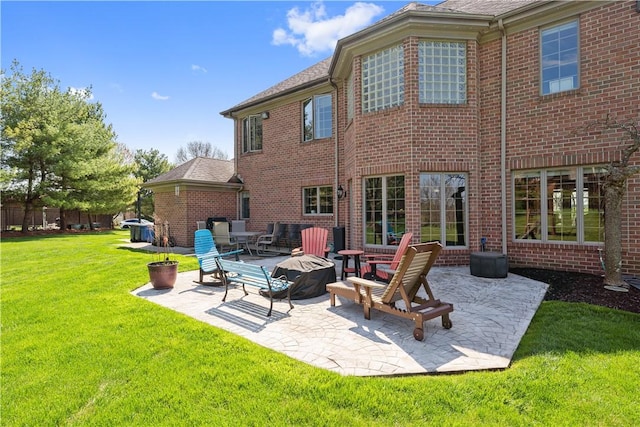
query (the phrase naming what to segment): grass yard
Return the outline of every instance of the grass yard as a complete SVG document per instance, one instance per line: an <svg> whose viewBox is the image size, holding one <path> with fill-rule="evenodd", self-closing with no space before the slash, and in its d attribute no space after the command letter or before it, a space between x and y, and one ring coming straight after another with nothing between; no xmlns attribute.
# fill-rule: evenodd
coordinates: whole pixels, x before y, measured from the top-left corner
<svg viewBox="0 0 640 427"><path fill-rule="evenodd" d="M145 264L151 260L150 254L118 247L129 231L103 232L4 239L1 243L1 426L96 425L210 425L214 426L271 425L371 426L376 425L507 425L625 426L640 425L638 404L640 385L640 315L590 305L544 301L516 353L512 367L504 371L388 378L348 378L303 364L234 335L131 295L130 291L149 281ZM195 258L178 256L181 271L198 268Z"/></svg>

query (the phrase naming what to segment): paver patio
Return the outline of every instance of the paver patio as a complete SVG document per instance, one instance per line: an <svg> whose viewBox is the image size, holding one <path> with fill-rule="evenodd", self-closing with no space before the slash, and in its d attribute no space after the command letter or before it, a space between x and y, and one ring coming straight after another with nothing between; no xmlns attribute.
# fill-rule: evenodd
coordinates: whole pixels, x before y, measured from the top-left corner
<svg viewBox="0 0 640 427"><path fill-rule="evenodd" d="M443 329L439 318L425 323L425 339L421 343L413 338L413 322L373 310L371 320L364 319L362 307L348 300L338 297L336 307L330 307L328 294L310 299L293 301L295 308L290 311L286 300L275 301L272 317L266 317L269 301L251 288L247 297L240 288L230 288L226 303L221 301L224 291L223 287L204 286L198 283L198 270L179 274L173 290L154 290L149 283L133 291L132 294L246 338L258 344L282 353L306 363L344 375L366 376L419 374L507 368L518 345L546 292L547 284L511 274L506 279L490 279L471 276L468 266L455 267L434 267L427 277L436 298L452 303L455 311L451 315L453 326L450 330ZM271 268L286 256L245 260ZM340 261L336 259L336 267L339 271Z"/></svg>

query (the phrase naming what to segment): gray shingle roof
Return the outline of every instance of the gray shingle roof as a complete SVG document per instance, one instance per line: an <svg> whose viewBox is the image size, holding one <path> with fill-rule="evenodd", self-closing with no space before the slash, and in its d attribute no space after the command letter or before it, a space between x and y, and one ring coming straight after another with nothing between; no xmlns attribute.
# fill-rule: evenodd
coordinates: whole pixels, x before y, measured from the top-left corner
<svg viewBox="0 0 640 427"><path fill-rule="evenodd" d="M234 179L234 165L233 161L216 159L211 158L197 157L186 162L180 165L168 172L146 182L145 184L158 184L166 182L181 181L199 181L209 183L221 183L236 182Z"/></svg>
<svg viewBox="0 0 640 427"><path fill-rule="evenodd" d="M241 109L259 101L261 102L270 98L270 97L282 95L294 89L298 89L312 83L326 79L328 80L328 72L332 57L329 57L318 63L271 87L240 103L226 111L220 113L226 116L229 112Z"/></svg>
<svg viewBox="0 0 640 427"><path fill-rule="evenodd" d="M446 0L436 6L470 14L492 15L497 16L533 3L547 1L545 0Z"/></svg>

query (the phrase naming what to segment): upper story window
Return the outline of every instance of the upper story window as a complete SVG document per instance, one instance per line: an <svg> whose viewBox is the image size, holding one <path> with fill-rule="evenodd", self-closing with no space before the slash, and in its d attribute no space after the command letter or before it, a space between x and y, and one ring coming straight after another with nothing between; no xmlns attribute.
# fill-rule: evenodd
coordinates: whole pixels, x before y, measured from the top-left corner
<svg viewBox="0 0 640 427"><path fill-rule="evenodd" d="M314 96L303 103L303 140L306 141L331 137L332 131L332 98L330 94Z"/></svg>
<svg viewBox="0 0 640 427"><path fill-rule="evenodd" d="M333 214L333 188L330 186L324 186L322 187L311 187L303 189L303 210L305 215L322 214Z"/></svg>
<svg viewBox="0 0 640 427"><path fill-rule="evenodd" d="M347 97L347 120L351 120L354 118L355 108L354 84L353 73L350 73L346 83L347 94L346 99Z"/></svg>
<svg viewBox="0 0 640 427"><path fill-rule="evenodd" d="M262 149L262 119L260 115L253 115L243 119L243 153L263 150Z"/></svg>
<svg viewBox="0 0 640 427"><path fill-rule="evenodd" d="M363 59L362 66L362 112L370 112L401 105L404 103L404 57L402 45L397 45L368 56Z"/></svg>
<svg viewBox="0 0 640 427"><path fill-rule="evenodd" d="M579 42L578 31L578 20L574 21L541 30L540 36L541 74L541 79L542 85L541 92L543 95L575 89L579 88L578 63Z"/></svg>
<svg viewBox="0 0 640 427"><path fill-rule="evenodd" d="M466 66L466 42L420 41L418 45L419 103L453 104L464 104L466 100L467 85Z"/></svg>

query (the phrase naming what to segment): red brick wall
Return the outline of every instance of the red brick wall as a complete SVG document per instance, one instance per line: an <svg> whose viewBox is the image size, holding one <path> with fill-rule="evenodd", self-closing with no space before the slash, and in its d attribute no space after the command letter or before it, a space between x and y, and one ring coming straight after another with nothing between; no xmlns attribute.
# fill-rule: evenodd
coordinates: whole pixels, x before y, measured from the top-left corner
<svg viewBox="0 0 640 427"><path fill-rule="evenodd" d="M176 239L176 246L193 247L194 239L194 233L197 228L196 221L201 220L205 221L210 217L226 217L229 221L237 219L236 200L237 195L236 191L224 189L208 189L181 185L179 195L176 195L174 186L170 191L160 190L155 191L155 211L156 217L169 222L171 235Z"/></svg>
<svg viewBox="0 0 640 427"><path fill-rule="evenodd" d="M404 39L405 77L405 104L399 107L363 114L360 99L360 56L352 61L355 92L355 118L349 123L346 117L346 90L341 80L333 96L338 108L338 119L333 123L339 139L338 155L335 159L333 138L301 144L301 103L306 96L269 109L270 118L263 121L263 151L238 155L238 171L251 195L251 218L248 229L263 230L269 222L308 223L331 228L337 220L334 216L302 216L302 187L309 185L334 185L334 162L339 164L339 183L349 190L348 198L339 202L337 223L347 226L347 247L363 248L361 183L364 176L402 174L406 181L407 228L419 237L419 172L464 172L468 174L469 249L445 249L438 264L468 264L469 252L477 250L481 237L487 237L489 250L502 250L500 130L501 106L501 40L467 43L468 101L466 105L428 106L418 104L417 61L417 37ZM600 269L596 245L524 242L513 242L511 199L511 172L520 169L601 163L620 156L618 139L571 134L573 130L607 114L638 119L640 100L640 13L635 12L635 2L618 2L604 5L580 16L581 86L577 91L541 97L539 93L539 65L538 28L532 28L508 35L507 73L507 245L511 264L596 272ZM623 218L623 248L626 271L640 271L640 176L635 176L629 183ZM236 132L240 140L242 134L238 120ZM325 93L332 89L327 87L315 93ZM638 165L640 153L632 160Z"/></svg>
<svg viewBox="0 0 640 427"><path fill-rule="evenodd" d="M580 86L578 90L545 96L539 96L539 55L538 28L532 29L508 36L508 91L507 150L509 174L514 170L570 165L604 164L620 156L620 135L608 137L580 130L590 121L601 120L608 115L628 120L640 118L640 13L635 12L635 2L619 2L601 7L580 15ZM542 266L561 269L601 273L597 246L555 243L549 244L513 242L513 229L509 219L509 258L512 265ZM623 268L627 271L640 271L640 219L637 213L640 209L640 177L636 176L629 182L628 195L623 206ZM496 86L494 74L498 61L498 55L489 54L486 58L487 69L484 74L489 85ZM486 137L493 139L496 129L493 120L487 120ZM486 117L494 117L495 108L484 104ZM483 48L497 52L499 41ZM488 207L482 210L484 218L492 216L492 209ZM634 164L640 163L640 152L634 156ZM511 195L509 190L509 218L511 218ZM482 185L498 189L485 180ZM492 91L487 90L488 99Z"/></svg>
<svg viewBox="0 0 640 427"><path fill-rule="evenodd" d="M247 229L254 231L266 230L267 224L275 222L286 223L303 223L331 229L334 225L334 215L303 215L302 188L310 186L334 186L335 140L331 138L302 142L302 102L311 95L306 95L285 105L269 109L269 119L262 120L263 130L263 149L259 152L246 153L238 152L238 162L237 171L245 183L245 189L250 195L250 218L247 222ZM240 119L237 123L237 146L241 147L242 130ZM329 93L333 88L328 87L313 94ZM328 240L332 240L331 232Z"/></svg>

